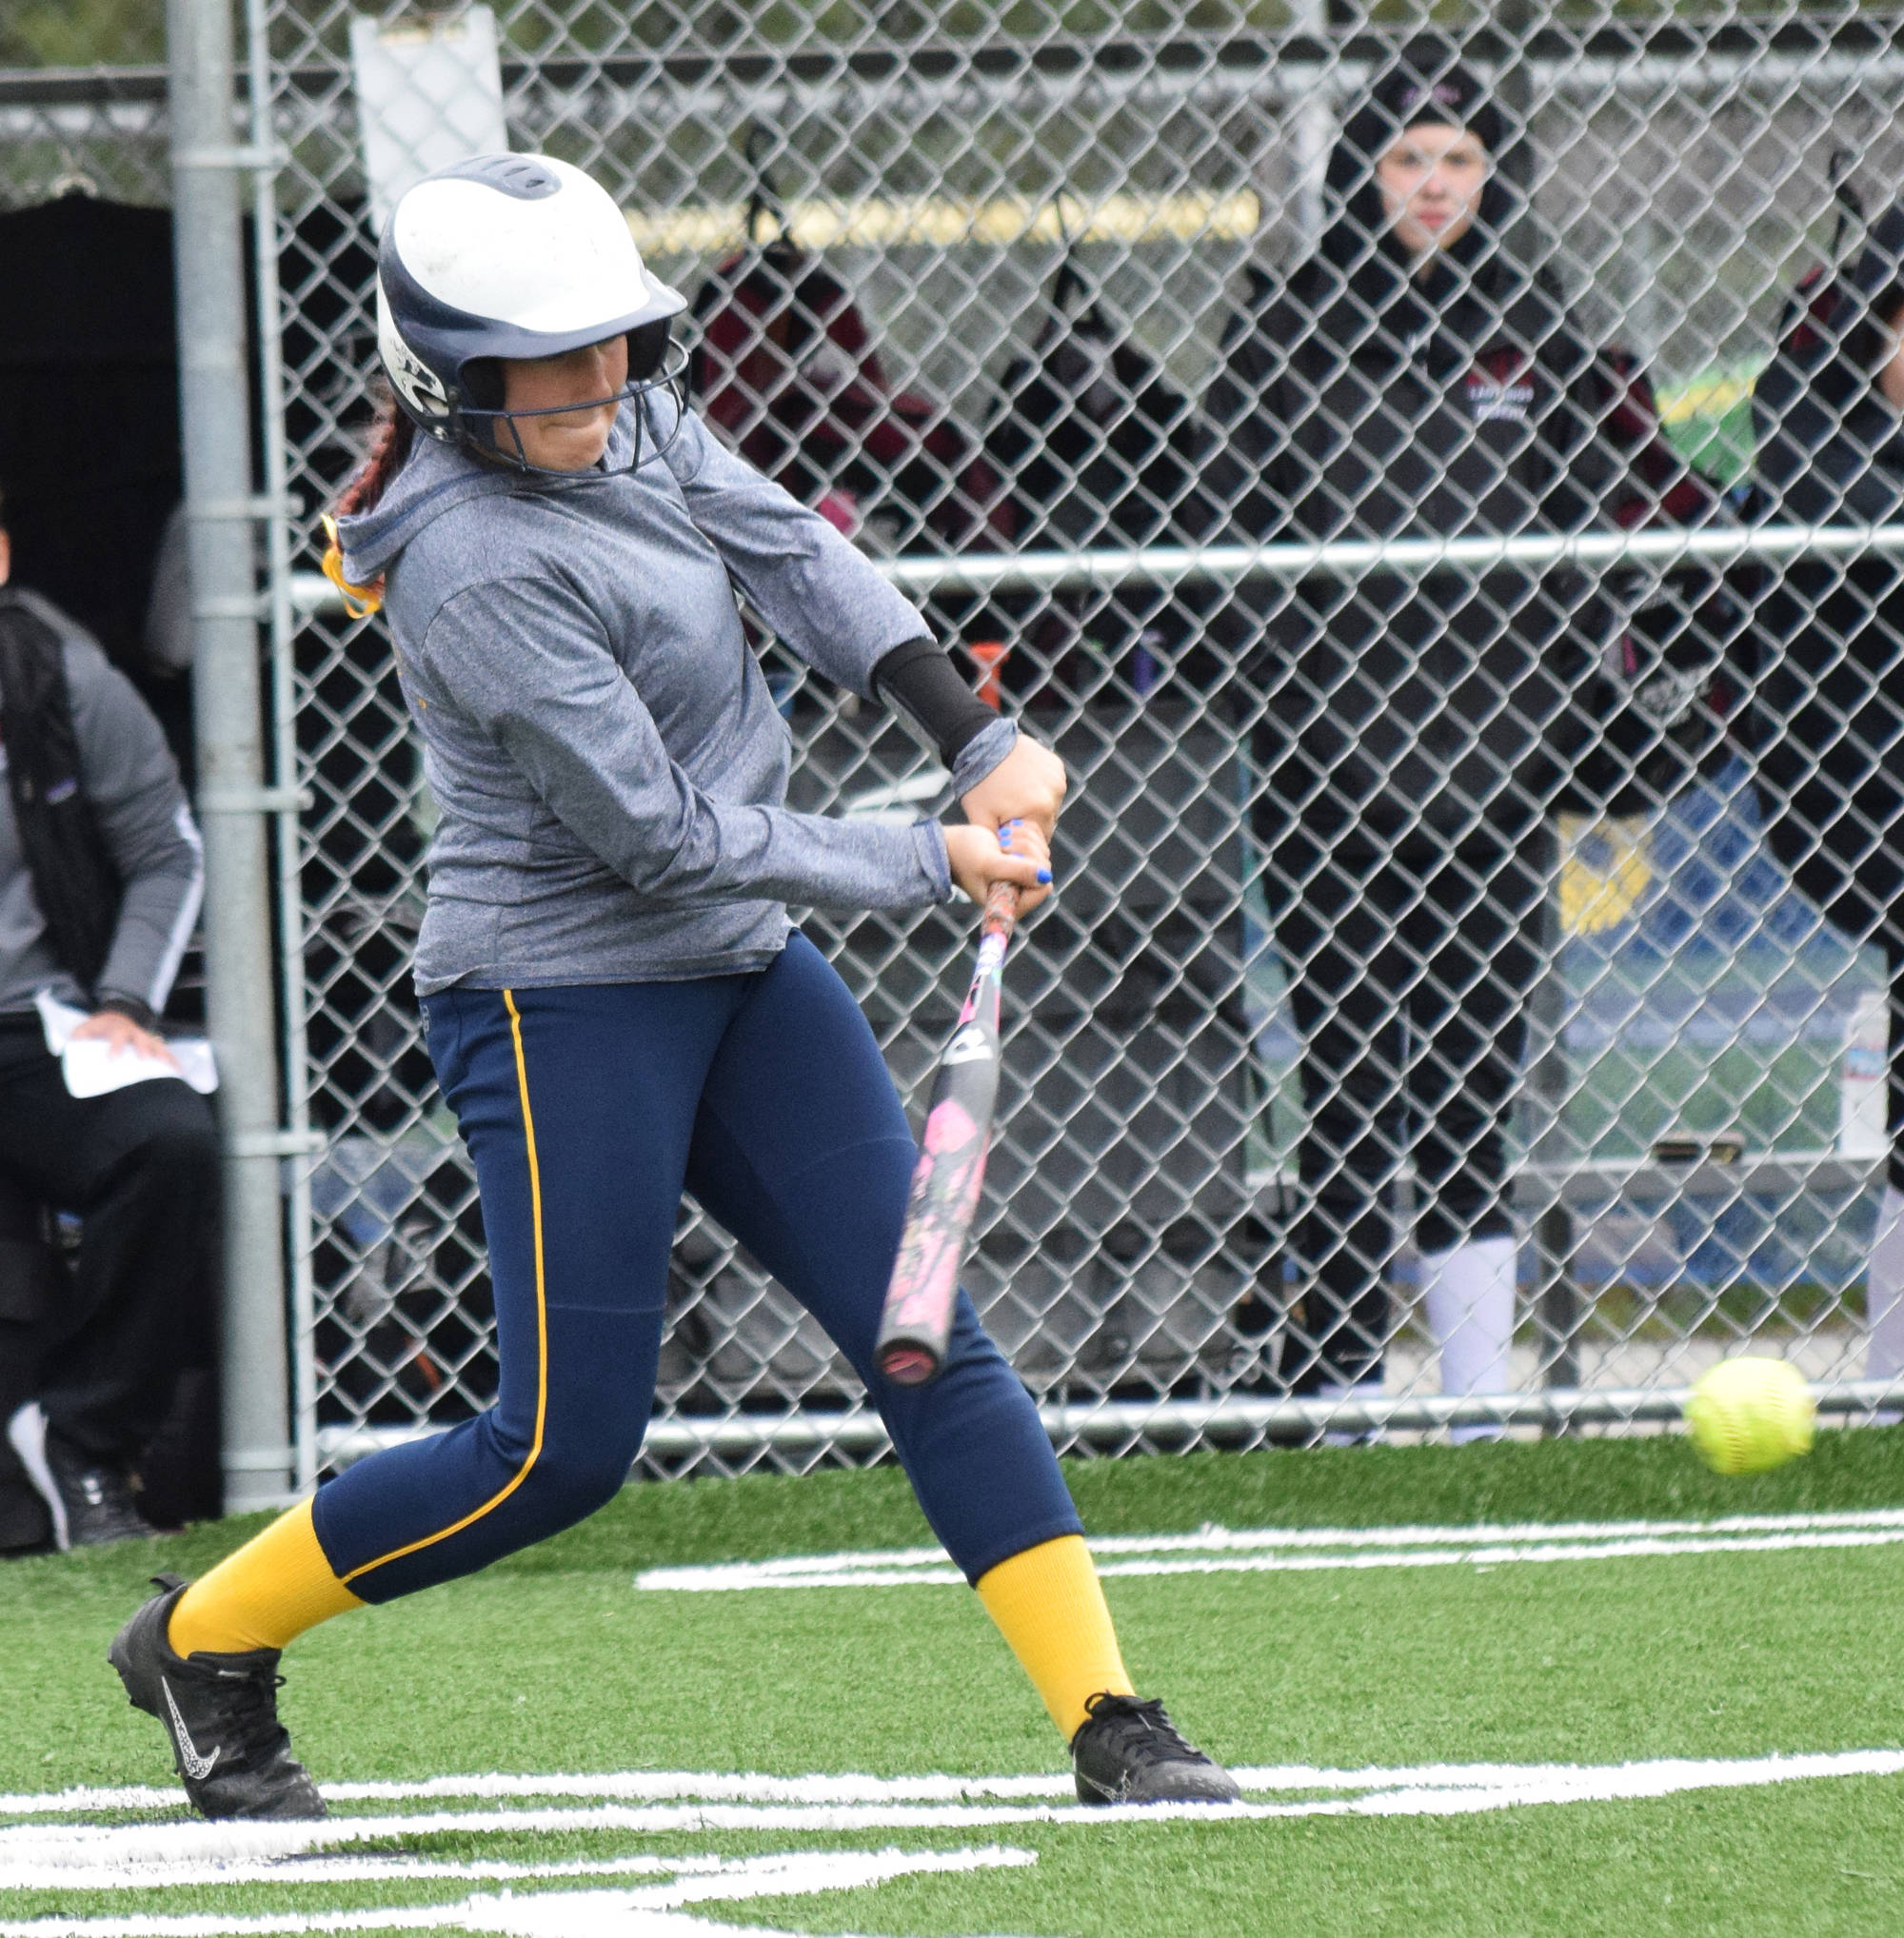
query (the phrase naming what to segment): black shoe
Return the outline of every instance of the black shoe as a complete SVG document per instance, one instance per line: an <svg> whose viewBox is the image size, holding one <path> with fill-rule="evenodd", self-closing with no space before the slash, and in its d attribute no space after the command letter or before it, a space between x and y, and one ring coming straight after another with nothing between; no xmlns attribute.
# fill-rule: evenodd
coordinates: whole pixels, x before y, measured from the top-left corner
<svg viewBox="0 0 1904 1938"><path fill-rule="evenodd" d="M1160 1700L1141 1701L1133 1696L1101 1692L1086 1700L1088 1718L1072 1738L1071 1750L1078 1795L1084 1804L1101 1805L1172 1802L1225 1803L1240 1800L1240 1789L1225 1770L1184 1739L1173 1726Z"/></svg>
<svg viewBox="0 0 1904 1938"><path fill-rule="evenodd" d="M54 1545L61 1551L151 1536L153 1531L135 1507L129 1475L121 1469L100 1461L68 1443L47 1421L37 1402L29 1402L10 1415L7 1434L31 1484L47 1505L51 1520Z"/></svg>
<svg viewBox="0 0 1904 1938"><path fill-rule="evenodd" d="M143 1605L118 1633L108 1654L133 1705L166 1724L177 1769L192 1805L207 1818L301 1820L325 1817L326 1806L310 1776L294 1756L276 1711L278 1650L177 1655L167 1639L168 1620L188 1584L175 1574L152 1578L162 1592Z"/></svg>

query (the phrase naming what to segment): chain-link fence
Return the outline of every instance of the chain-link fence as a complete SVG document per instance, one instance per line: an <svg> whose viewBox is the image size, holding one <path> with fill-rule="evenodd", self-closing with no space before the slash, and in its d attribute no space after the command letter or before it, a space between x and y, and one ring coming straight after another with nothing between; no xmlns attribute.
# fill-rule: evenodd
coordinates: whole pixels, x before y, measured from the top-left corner
<svg viewBox="0 0 1904 1938"><path fill-rule="evenodd" d="M1291 1394L1595 1391L1622 1418L1751 1339L1840 1387L1867 1370L1866 1284L1886 1157L1887 725L1844 665L1889 663L1888 554L1557 560L1543 533L1724 531L1743 521L1889 524L1879 494L1756 500L1750 395L1800 275L1858 258L1904 156L1903 61L1888 16L1536 6L1436 15L1461 69L1421 53L1378 141L1356 119L1413 30L1315 10L1181 0L1082 11L989 5L608 9L565 0L433 14L266 0L258 81L275 143L282 441L301 622L288 641L300 782L291 1124L316 1134L299 1173L306 1439L327 1453L458 1417L491 1398L495 1365L480 1223L466 1160L431 1082L407 972L432 814L381 627L331 608L310 577L317 514L360 455L374 378L373 213L417 171L504 137L585 166L618 197L650 266L691 295L696 401L719 432L882 558L920 598L982 690L1061 750L1075 785L1057 846L1061 897L1027 929L1007 973L1007 1091L968 1282L1067 1444L1237 1444L1312 1430ZM879 1447L878 1423L813 1322L690 1204L676 1252L653 1460L799 1463ZM760 640L796 749L794 804L842 815L932 812L944 777L885 713L840 692ZM914 1102L962 993L969 920L939 912L803 921L841 967ZM45 193L71 167L136 200L156 103L8 101L8 198ZM1494 136L1478 222L1425 278L1398 257L1407 179L1451 158L1390 152L1427 104ZM1661 673L1696 682L1694 772L1624 737ZM1449 564L1444 539L1534 539L1534 556ZM1883 473L1882 438L1860 423L1848 487ZM1364 543L1276 564L1249 546ZM1803 669L1772 704L1765 666ZM1722 744L1706 703L1732 696Z"/></svg>
<svg viewBox="0 0 1904 1938"><path fill-rule="evenodd" d="M74 192L103 196L137 205L159 206L170 197L164 71L147 69L49 74L29 70L0 71L0 208L27 208Z"/></svg>

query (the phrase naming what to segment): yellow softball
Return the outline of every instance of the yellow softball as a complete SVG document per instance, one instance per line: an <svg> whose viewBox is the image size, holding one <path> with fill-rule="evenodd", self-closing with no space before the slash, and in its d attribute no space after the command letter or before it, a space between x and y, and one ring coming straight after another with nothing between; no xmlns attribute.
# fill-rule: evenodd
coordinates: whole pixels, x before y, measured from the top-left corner
<svg viewBox="0 0 1904 1938"><path fill-rule="evenodd" d="M1707 1465L1721 1474L1762 1473L1810 1450L1814 1438L1815 1406L1808 1385L1795 1367L1784 1360L1743 1355L1723 1361L1710 1370L1693 1385L1684 1412L1695 1447Z"/></svg>

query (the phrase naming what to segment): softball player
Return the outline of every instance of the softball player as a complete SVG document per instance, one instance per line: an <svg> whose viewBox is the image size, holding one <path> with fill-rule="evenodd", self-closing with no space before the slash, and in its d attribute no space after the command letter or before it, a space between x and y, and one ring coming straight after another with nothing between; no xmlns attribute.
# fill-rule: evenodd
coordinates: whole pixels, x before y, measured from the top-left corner
<svg viewBox="0 0 1904 1938"><path fill-rule="evenodd" d="M189 1798L207 1816L313 1817L324 1806L275 1715L278 1651L317 1622L462 1575L585 1517L624 1485L650 1412L676 1208L684 1187L814 1312L869 1388L932 1527L978 1592L1067 1737L1084 1800L1233 1799L1235 1783L1131 1690L1076 1513L1032 1403L963 1296L945 1374L928 1388L898 1389L878 1378L871 1354L916 1151L870 1031L829 964L789 922L784 904L905 909L1013 880L1028 907L1048 893L1047 839L1064 786L1058 761L972 698L916 614L830 526L715 442L670 385L670 323L684 300L645 271L612 199L579 170L544 157L496 155L440 171L401 199L380 250L380 351L400 408L341 505L339 580L382 592L440 821L415 971L433 1062L477 1170L495 1295L501 1373L497 1405L482 1417L352 1466L193 1586L166 1576L110 1650L132 1703L165 1722ZM840 685L899 704L940 747L971 825L843 823L784 808L789 742L743 631L734 587L791 648Z"/></svg>

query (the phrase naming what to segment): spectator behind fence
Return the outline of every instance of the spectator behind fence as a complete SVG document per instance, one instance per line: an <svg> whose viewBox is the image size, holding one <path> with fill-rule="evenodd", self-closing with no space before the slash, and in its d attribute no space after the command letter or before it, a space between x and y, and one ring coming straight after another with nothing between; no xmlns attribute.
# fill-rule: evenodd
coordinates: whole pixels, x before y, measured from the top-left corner
<svg viewBox="0 0 1904 1938"><path fill-rule="evenodd" d="M200 839L157 721L89 635L34 592L5 586L12 563L0 502L0 695L7 787L0 799L0 1192L9 1205L78 1215L82 1228L74 1272L38 1271L15 1216L0 1258L1 1340L36 1363L0 1368L6 1392L33 1395L10 1410L6 1438L48 1508L57 1546L92 1545L149 1533L133 1501L130 1471L161 1419L212 1279L218 1147L208 1106L184 1080L160 1077L80 1099L69 1094L36 1003L47 998L91 1012L73 1034L125 1054L173 1060L154 1029L198 913L203 877Z"/></svg>
<svg viewBox="0 0 1904 1938"><path fill-rule="evenodd" d="M1892 1152L1867 1276L1868 1377L1892 1379L1904 1373L1904 572L1896 556L1873 552L1847 561L1819 557L1795 562L1759 610L1775 652L1757 685L1753 720L1767 840L1801 892L1855 942L1882 945L1890 978L1888 1129ZM1778 518L1799 524L1877 525L1904 520L1904 203L1873 225L1865 248L1846 274L1814 279L1753 394L1759 482Z"/></svg>
<svg viewBox="0 0 1904 1938"><path fill-rule="evenodd" d="M1517 1286L1506 1131L1537 976L1552 810L1605 811L1638 761L1657 781L1665 743L1601 669L1622 636L1611 606L1577 570L1548 568L1247 583L1220 624L1237 636L1257 772L1253 818L1302 1049L1301 1213L1293 1246L1302 1285L1282 1367L1300 1392L1378 1394L1392 1321L1384 1280L1395 1248L1384 1198L1412 1158L1425 1312L1451 1394L1506 1390ZM1244 540L1320 541L1574 530L1653 516L1660 506L1658 445L1636 478L1613 422L1635 399L1542 285L1509 259L1502 243L1519 203L1499 163L1516 131L1446 43L1423 36L1395 55L1346 125L1327 167L1332 219L1316 252L1281 283L1259 272L1205 407L1228 442L1218 483ZM1679 732L1705 729L1681 703L1692 682L1655 691ZM1668 659L1711 651L1682 626ZM1636 672L1641 649L1626 634L1624 668Z"/></svg>

